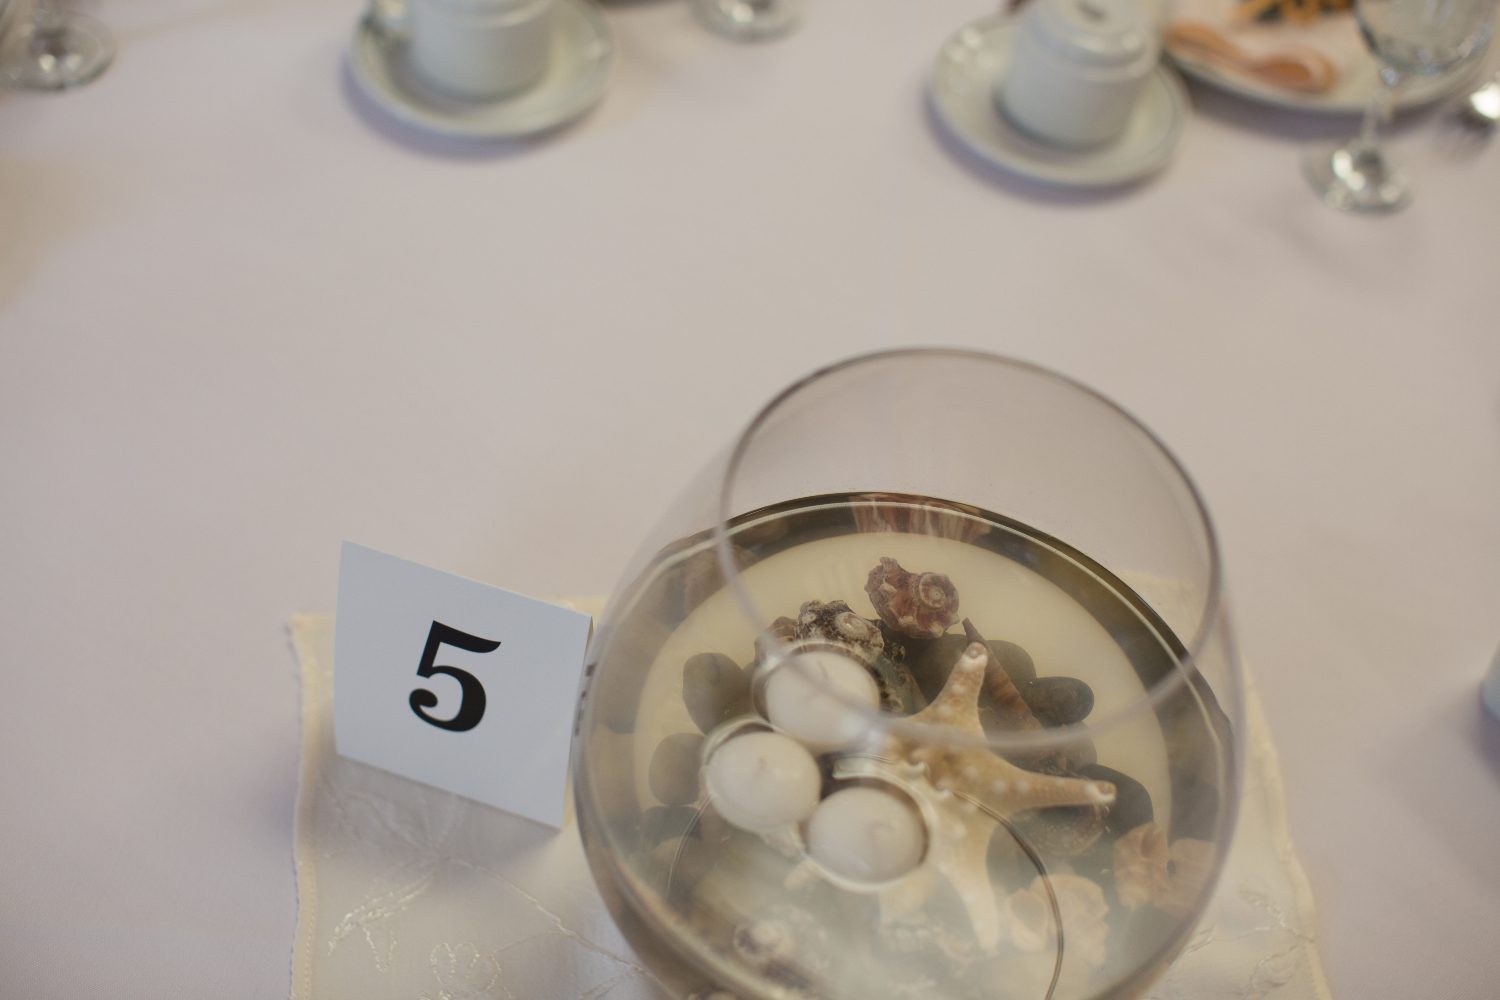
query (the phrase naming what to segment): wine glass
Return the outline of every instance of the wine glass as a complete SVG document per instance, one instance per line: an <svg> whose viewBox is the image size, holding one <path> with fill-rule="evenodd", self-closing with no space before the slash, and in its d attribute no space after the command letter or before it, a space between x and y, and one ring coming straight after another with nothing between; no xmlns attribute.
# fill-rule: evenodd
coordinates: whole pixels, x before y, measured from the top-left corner
<svg viewBox="0 0 1500 1000"><path fill-rule="evenodd" d="M1239 797L1242 687L1226 621L1218 548L1204 507L1182 468L1148 430L1104 398L1068 379L1020 362L959 350L908 350L863 356L817 372L784 391L685 489L626 572L591 643L573 761L576 814L592 872L622 931L676 996L705 997L720 987L739 997L1002 999L1137 996L1183 947L1223 865Z"/></svg>
<svg viewBox="0 0 1500 1000"><path fill-rule="evenodd" d="M16 25L0 42L0 84L18 89L39 90L60 90L85 84L97 78L111 63L115 50L112 36L99 22L66 9L58 0L37 0L29 18Z"/></svg>
<svg viewBox="0 0 1500 1000"><path fill-rule="evenodd" d="M694 10L707 26L721 35L743 41L760 41L773 39L790 31L801 17L801 0L692 0Z"/></svg>
<svg viewBox="0 0 1500 1000"><path fill-rule="evenodd" d="M1378 139L1379 126L1390 117L1400 86L1411 77L1439 76L1482 52L1492 29L1494 0L1355 0L1354 11L1362 36L1378 64L1379 86L1365 112L1359 134L1339 146L1310 151L1304 160L1305 175L1328 204L1347 211L1384 212L1400 209L1410 202L1412 188L1404 172L1387 158Z"/></svg>

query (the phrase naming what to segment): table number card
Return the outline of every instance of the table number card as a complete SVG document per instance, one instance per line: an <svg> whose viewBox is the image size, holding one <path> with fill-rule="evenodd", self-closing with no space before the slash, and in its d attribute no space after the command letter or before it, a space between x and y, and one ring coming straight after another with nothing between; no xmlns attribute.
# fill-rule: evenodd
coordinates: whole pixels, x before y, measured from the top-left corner
<svg viewBox="0 0 1500 1000"><path fill-rule="evenodd" d="M334 654L334 715L336 748L341 755L560 828L573 719L591 620L588 615L400 559L347 541L341 551Z"/></svg>

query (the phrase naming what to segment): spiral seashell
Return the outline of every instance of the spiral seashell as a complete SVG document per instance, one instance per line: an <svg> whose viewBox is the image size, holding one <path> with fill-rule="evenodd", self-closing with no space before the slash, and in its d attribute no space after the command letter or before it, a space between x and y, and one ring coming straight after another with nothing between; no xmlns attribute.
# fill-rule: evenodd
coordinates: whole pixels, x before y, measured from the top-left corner
<svg viewBox="0 0 1500 1000"><path fill-rule="evenodd" d="M797 640L820 639L853 647L870 659L884 650L884 638L876 624L855 614L844 601L808 601L801 606L794 628L794 635Z"/></svg>
<svg viewBox="0 0 1500 1000"><path fill-rule="evenodd" d="M913 573L904 569L896 560L885 556L870 572L865 589L882 621L897 633L914 638L935 638L942 635L957 619L959 600L956 589L947 575L933 573Z"/></svg>

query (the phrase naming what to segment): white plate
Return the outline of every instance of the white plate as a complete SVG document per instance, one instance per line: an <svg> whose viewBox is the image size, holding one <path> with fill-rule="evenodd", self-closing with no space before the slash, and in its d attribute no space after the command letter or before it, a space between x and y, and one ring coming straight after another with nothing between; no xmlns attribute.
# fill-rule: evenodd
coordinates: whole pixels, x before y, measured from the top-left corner
<svg viewBox="0 0 1500 1000"><path fill-rule="evenodd" d="M955 33L940 50L929 78L929 95L936 113L961 144L983 160L1006 171L1043 182L1072 187L1104 187L1139 179L1163 167L1174 151L1185 123L1187 103L1183 85L1169 69L1157 67L1151 76L1122 136L1102 146L1082 151L1067 150L1035 140L1004 117L994 100L994 88L1008 66L1016 24L1012 17L996 16L975 21Z"/></svg>
<svg viewBox="0 0 1500 1000"><path fill-rule="evenodd" d="M1353 59L1341 69L1339 80L1331 89L1322 93L1310 94L1274 87L1239 73L1233 69L1182 55L1169 49L1168 54L1185 75L1221 90L1260 103L1284 109L1334 115L1362 115L1380 86L1375 61L1369 56ZM1473 66L1466 64L1448 73L1435 77L1413 79L1403 87L1397 102L1398 111L1429 104L1460 90L1472 74Z"/></svg>
<svg viewBox="0 0 1500 1000"><path fill-rule="evenodd" d="M558 0L551 60L543 77L528 90L499 100L480 101L457 98L437 92L414 75L407 64L405 41L385 35L367 18L361 20L352 39L349 58L355 81L368 97L398 119L416 127L442 135L484 139L518 138L555 128L583 114L603 96L615 50L607 24L591 0Z"/></svg>
<svg viewBox="0 0 1500 1000"><path fill-rule="evenodd" d="M1320 94L1301 93L1268 85L1224 65L1167 48L1168 54L1186 75L1225 92L1259 103L1290 110L1324 114L1355 115L1363 112L1380 88L1376 63L1366 48L1352 13L1326 14L1308 25L1277 22L1238 24L1232 20L1233 0L1176 0L1173 18L1203 22L1254 53L1304 44L1328 57L1339 70L1339 79L1331 89ZM1461 89L1472 73L1472 67L1465 65L1439 77L1412 79L1402 90L1397 106L1402 109L1425 105Z"/></svg>

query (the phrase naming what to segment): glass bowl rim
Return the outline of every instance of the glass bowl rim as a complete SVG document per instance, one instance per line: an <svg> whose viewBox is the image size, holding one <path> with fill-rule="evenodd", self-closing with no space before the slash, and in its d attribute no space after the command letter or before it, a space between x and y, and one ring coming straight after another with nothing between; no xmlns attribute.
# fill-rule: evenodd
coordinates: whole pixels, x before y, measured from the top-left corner
<svg viewBox="0 0 1500 1000"><path fill-rule="evenodd" d="M1224 588L1221 546L1207 505L1184 465L1156 433L1117 402L1079 380L1034 362L971 348L953 347L903 347L856 354L823 366L792 382L764 404L736 437L723 468L715 517L711 532L722 577L740 610L751 623L767 620L742 583L731 540L736 512L731 507L732 495L745 456L762 427L793 398L829 377L862 367L907 359L938 358L967 361L1017 370L1076 392L1106 409L1125 422L1159 453L1188 494L1202 531L1208 558L1208 581L1201 615L1190 641L1182 642L1183 654L1174 657L1175 667L1147 686L1143 697L1098 719L1027 732L990 733L980 741L944 728L907 721L844 698L838 692L822 692L868 718L873 730L919 740L979 744L1016 751L1056 749L1115 728L1160 705L1191 682L1199 657L1229 624L1223 620ZM1237 661L1228 635L1224 639L1230 670L1237 675Z"/></svg>

